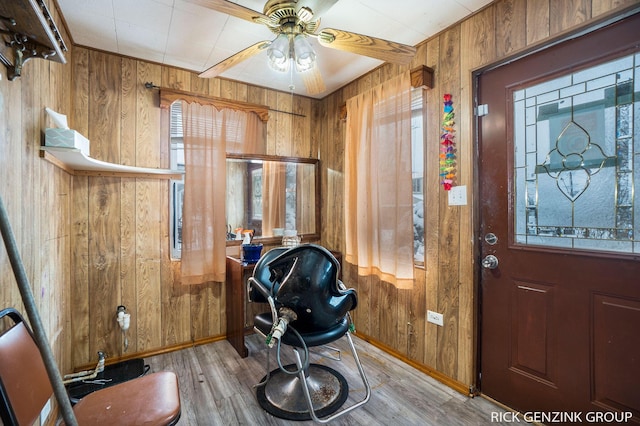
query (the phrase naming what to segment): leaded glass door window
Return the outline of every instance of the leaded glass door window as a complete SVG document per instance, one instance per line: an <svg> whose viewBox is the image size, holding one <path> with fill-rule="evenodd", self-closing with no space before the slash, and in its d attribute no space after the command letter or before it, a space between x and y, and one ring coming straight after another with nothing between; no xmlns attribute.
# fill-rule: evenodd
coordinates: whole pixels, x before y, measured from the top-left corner
<svg viewBox="0 0 640 426"><path fill-rule="evenodd" d="M634 193L640 182L640 140L638 126L634 126L635 118L640 117L638 97L640 90L640 55L634 54L513 91L514 153L515 181L514 236L516 244L549 246L559 248L632 253L640 253L640 203Z"/></svg>

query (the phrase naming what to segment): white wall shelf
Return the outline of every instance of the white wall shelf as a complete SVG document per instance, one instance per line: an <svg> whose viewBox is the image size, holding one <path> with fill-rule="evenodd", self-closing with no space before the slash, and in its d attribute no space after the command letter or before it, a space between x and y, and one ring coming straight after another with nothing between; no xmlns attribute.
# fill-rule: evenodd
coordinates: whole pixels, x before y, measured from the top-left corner
<svg viewBox="0 0 640 426"><path fill-rule="evenodd" d="M176 170L139 167L110 163L94 159L83 154L79 149L73 148L51 147L43 146L41 149L41 157L73 175L82 176L128 177L141 178L170 179L181 179L182 173Z"/></svg>

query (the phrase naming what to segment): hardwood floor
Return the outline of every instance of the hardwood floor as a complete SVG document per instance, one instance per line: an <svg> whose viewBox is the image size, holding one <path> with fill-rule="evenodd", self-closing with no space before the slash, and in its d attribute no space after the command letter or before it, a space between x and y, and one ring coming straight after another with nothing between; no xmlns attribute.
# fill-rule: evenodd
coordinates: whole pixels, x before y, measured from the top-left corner
<svg viewBox="0 0 640 426"><path fill-rule="evenodd" d="M245 339L249 350L249 357L242 359L226 340L148 358L144 361L151 366L152 371L169 370L177 372L179 379L182 407L182 414L178 425L304 425L315 424L310 421L289 421L274 417L263 410L256 399L254 386L266 375L267 348L256 334ZM401 426L416 425L464 425L507 424L492 421L492 413L504 413L503 409L481 397L469 398L451 389L412 367L386 354L377 348L361 340L354 338L358 354L372 389L371 399L368 403L331 423L337 425L396 425ZM332 366L342 373L349 383L350 394L345 406L364 398L364 389L345 338L333 345L342 350L342 363L312 354L312 362ZM275 349L271 349L270 362L271 369L277 368ZM290 362L290 348L283 348L283 363Z"/></svg>

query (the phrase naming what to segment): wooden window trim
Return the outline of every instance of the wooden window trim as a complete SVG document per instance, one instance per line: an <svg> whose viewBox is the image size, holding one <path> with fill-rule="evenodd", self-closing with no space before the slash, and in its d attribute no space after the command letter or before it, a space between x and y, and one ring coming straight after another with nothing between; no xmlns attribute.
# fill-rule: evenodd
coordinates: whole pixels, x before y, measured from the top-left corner
<svg viewBox="0 0 640 426"><path fill-rule="evenodd" d="M201 105L211 105L218 109L224 109L224 108L241 111L255 113L263 122L267 122L269 118L269 107L262 105L249 103L205 95L187 92L166 88L160 88L160 106L163 108L169 108L172 103L178 100L184 101L188 103L197 103Z"/></svg>

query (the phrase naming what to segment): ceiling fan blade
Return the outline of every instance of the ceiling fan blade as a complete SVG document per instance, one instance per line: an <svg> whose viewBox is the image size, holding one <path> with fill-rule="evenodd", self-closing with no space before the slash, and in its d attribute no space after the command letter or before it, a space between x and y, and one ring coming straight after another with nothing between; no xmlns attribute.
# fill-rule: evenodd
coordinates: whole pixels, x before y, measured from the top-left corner
<svg viewBox="0 0 640 426"><path fill-rule="evenodd" d="M256 19L262 19L269 21L268 17L262 13L253 10L232 2L224 0L188 0L189 2L200 5L207 8L252 22L256 22Z"/></svg>
<svg viewBox="0 0 640 426"><path fill-rule="evenodd" d="M305 7L311 10L313 14L313 20L316 20L329 10L339 0L298 0L296 4L297 10L299 10Z"/></svg>
<svg viewBox="0 0 640 426"><path fill-rule="evenodd" d="M261 41L235 54L213 66L199 74L199 77L204 78L212 78L217 76L241 62L259 53L268 47L272 43L269 41Z"/></svg>
<svg viewBox="0 0 640 426"><path fill-rule="evenodd" d="M408 64L413 58L416 52L415 47L395 42L355 33L334 29L327 28L320 31L317 35L319 43L326 47L358 54L397 64Z"/></svg>
<svg viewBox="0 0 640 426"><path fill-rule="evenodd" d="M324 92L326 89L321 73L317 66L315 66L308 70L300 73L304 84L309 95L316 95Z"/></svg>

